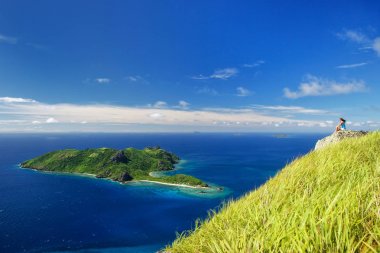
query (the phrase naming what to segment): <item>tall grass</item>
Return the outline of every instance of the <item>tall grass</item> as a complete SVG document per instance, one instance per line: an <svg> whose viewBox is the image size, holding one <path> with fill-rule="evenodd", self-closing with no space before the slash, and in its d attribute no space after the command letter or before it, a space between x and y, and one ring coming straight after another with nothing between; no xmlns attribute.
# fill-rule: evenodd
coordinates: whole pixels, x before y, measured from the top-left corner
<svg viewBox="0 0 380 253"><path fill-rule="evenodd" d="M249 193L240 199L229 203L217 213L212 215L190 232L181 234L165 251L171 253L200 252L232 253L237 252L249 253L254 252L380 252L380 132L375 132L363 137L355 139L347 139L339 143L308 154L294 161L283 169L273 178L256 190Z"/></svg>

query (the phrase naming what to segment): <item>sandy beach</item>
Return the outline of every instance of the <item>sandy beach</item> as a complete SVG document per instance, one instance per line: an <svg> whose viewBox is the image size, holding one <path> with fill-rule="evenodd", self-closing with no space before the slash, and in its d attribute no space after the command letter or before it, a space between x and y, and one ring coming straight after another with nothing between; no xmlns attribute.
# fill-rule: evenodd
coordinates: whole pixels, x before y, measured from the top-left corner
<svg viewBox="0 0 380 253"><path fill-rule="evenodd" d="M136 182L146 182L159 184L171 186L184 187L196 189L210 189L210 187L193 186L188 185L184 184L178 184L162 182L149 180L136 180Z"/></svg>

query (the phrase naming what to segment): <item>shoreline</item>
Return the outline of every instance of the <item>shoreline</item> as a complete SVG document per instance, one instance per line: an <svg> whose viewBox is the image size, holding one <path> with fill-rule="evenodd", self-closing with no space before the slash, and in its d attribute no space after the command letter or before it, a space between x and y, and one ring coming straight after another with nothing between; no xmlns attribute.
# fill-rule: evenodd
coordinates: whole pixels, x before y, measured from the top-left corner
<svg viewBox="0 0 380 253"><path fill-rule="evenodd" d="M96 179L101 179L106 180L124 185L127 185L131 183L141 182L145 182L158 184L170 186L175 187L180 187L196 189L200 189L209 190L214 188L212 187L192 186L191 185L181 184L169 183L157 181L141 179L142 180L134 180L123 182L117 181L110 178L99 178L94 174L88 173L68 172L47 171L38 169L23 167L19 164L18 163L18 167L22 169L26 169L31 170L38 172L40 172L52 174L61 174L68 175L81 176L88 177ZM151 171L149 174L152 173Z"/></svg>
<svg viewBox="0 0 380 253"><path fill-rule="evenodd" d="M133 180L130 182L146 182L159 184L171 186L180 187L184 187L196 189L211 189L211 187L195 186L194 186L183 184L168 183L164 182L150 180L146 180L142 179L144 180Z"/></svg>
<svg viewBox="0 0 380 253"><path fill-rule="evenodd" d="M21 164L16 165L21 169L25 169L34 171L39 172L50 174L59 174L70 175L81 176L94 178L99 179L101 179L96 176L96 174L86 173L73 172L69 172L51 171L38 169L26 167L21 166ZM103 178L109 180L114 181L114 180L106 178Z"/></svg>

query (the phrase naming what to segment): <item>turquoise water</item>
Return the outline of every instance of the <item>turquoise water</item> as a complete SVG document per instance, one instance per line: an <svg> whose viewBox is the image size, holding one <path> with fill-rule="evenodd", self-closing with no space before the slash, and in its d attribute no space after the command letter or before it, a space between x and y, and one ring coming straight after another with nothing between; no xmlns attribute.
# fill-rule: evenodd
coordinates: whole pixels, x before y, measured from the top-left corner
<svg viewBox="0 0 380 253"><path fill-rule="evenodd" d="M175 239L176 233L191 229L196 219L207 217L209 209L217 209L223 201L238 197L264 183L288 162L312 149L316 141L321 135L302 134L298 135L290 135L286 138L276 138L271 134L88 134L48 134L43 135L0 135L0 252L136 252L155 252ZM139 183L123 185L106 180L95 179L90 177L50 173L44 173L19 168L18 163L52 150L67 148L85 148L108 147L121 149L132 146L138 148L160 145L160 146L179 155L184 161L177 170L168 173L184 173L198 177L207 182L224 187L223 193L200 193L196 190L146 183Z"/></svg>

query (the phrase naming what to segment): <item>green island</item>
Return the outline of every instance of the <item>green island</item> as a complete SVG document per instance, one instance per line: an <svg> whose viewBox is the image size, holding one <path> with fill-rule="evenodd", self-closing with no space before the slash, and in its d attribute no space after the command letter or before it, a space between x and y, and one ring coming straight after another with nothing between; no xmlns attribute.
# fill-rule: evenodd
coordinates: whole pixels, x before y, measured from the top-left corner
<svg viewBox="0 0 380 253"><path fill-rule="evenodd" d="M43 171L81 174L94 176L98 178L104 178L123 183L134 181L144 181L169 185L199 188L209 188L208 184L193 176L182 174L178 174L167 176L153 177L150 172L174 170L175 165L181 160L176 155L158 147L148 147L142 150L132 148L127 148L122 150L118 150L109 148L101 148L81 150L69 149L54 151L21 163L21 168L28 168Z"/></svg>
<svg viewBox="0 0 380 253"><path fill-rule="evenodd" d="M361 137L345 139L341 141L308 153L304 156L296 159L263 185L237 200L231 201L218 211L210 212L210 216L202 222L197 222L193 230L182 233L174 242L160 252L171 253L181 253L200 252L204 253L241 252L380 252L380 132L374 132Z"/></svg>

